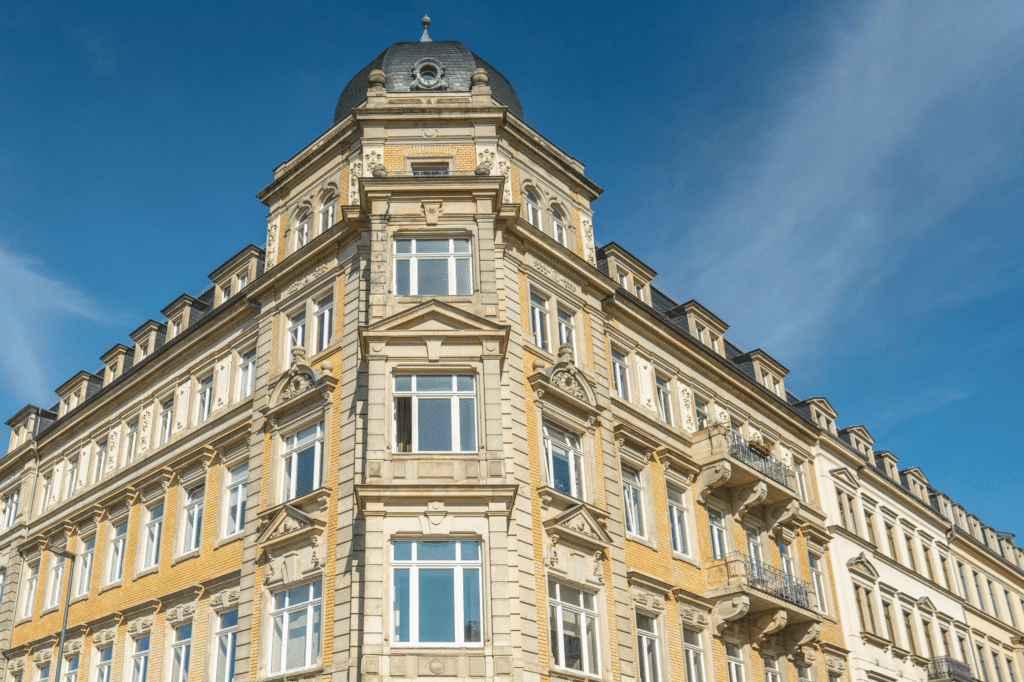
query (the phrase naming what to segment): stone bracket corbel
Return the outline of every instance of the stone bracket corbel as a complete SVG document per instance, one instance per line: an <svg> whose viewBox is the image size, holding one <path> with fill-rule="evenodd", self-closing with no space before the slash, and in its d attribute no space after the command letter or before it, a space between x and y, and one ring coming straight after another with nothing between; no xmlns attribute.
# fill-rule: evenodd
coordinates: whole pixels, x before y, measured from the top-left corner
<svg viewBox="0 0 1024 682"><path fill-rule="evenodd" d="M713 490L725 484L731 476L732 472L731 465L727 462L722 461L704 468L697 478L695 485L698 494L702 502L706 502L707 498Z"/></svg>
<svg viewBox="0 0 1024 682"><path fill-rule="evenodd" d="M749 596L745 595L739 595L727 600L720 601L714 605L712 612L712 625L718 636L721 636L730 623L744 617L748 612L750 608L750 603Z"/></svg>
<svg viewBox="0 0 1024 682"><path fill-rule="evenodd" d="M738 489L734 493L734 513L737 521L742 521L751 508L761 503L767 497L767 484L763 481L756 481L748 485Z"/></svg>

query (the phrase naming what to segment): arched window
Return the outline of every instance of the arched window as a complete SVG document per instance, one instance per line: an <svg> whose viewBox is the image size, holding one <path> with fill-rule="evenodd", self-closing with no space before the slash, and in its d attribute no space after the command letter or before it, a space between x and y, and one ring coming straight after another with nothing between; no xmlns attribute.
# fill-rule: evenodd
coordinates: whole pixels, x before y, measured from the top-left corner
<svg viewBox="0 0 1024 682"><path fill-rule="evenodd" d="M295 230L295 250L297 250L305 245L309 239L310 214L308 212L304 212L297 222Z"/></svg>
<svg viewBox="0 0 1024 682"><path fill-rule="evenodd" d="M541 228L540 212L540 208L538 200L531 190L526 190L525 194L526 198L526 217L528 222L533 226L539 229Z"/></svg>
<svg viewBox="0 0 1024 682"><path fill-rule="evenodd" d="M322 233L334 225L335 221L335 202L336 198L333 193L324 198L320 211L320 233Z"/></svg>
<svg viewBox="0 0 1024 682"><path fill-rule="evenodd" d="M560 211L556 208L553 208L551 214L554 236L557 241L564 246L568 247L567 240L567 231L564 219Z"/></svg>

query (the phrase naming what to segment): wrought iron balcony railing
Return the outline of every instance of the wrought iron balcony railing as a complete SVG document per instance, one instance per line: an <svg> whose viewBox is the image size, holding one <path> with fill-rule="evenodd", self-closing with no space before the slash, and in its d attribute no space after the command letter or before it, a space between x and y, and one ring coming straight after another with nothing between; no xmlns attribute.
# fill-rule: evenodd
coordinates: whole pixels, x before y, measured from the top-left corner
<svg viewBox="0 0 1024 682"><path fill-rule="evenodd" d="M730 454L760 472L774 481L788 488L792 489L790 481L790 467L780 462L769 455L759 452L757 446L753 446L733 431L731 435Z"/></svg>
<svg viewBox="0 0 1024 682"><path fill-rule="evenodd" d="M749 587L809 610L813 608L810 595L812 590L810 584L785 572L739 552L733 552L710 560L714 562L720 562L726 570L727 580L744 579Z"/></svg>
<svg viewBox="0 0 1024 682"><path fill-rule="evenodd" d="M963 662L947 656L948 657L938 657L930 659L928 663L928 680L954 680L958 682L975 682L970 666Z"/></svg>

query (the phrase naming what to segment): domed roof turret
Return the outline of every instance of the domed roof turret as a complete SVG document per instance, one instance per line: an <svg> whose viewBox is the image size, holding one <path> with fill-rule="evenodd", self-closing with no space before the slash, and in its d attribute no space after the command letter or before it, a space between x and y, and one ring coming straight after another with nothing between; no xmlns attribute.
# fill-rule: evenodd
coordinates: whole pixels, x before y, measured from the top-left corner
<svg viewBox="0 0 1024 682"><path fill-rule="evenodd" d="M345 87L337 103L334 119L336 123L346 117L352 109L367 100L368 78L373 69L381 69L386 77L386 92L471 92L471 74L479 67L487 72L493 99L505 106L516 117L523 119L522 105L513 87L503 75L458 41L432 41L427 34L428 18L424 17L424 37L418 42L398 42L393 44L356 74Z"/></svg>

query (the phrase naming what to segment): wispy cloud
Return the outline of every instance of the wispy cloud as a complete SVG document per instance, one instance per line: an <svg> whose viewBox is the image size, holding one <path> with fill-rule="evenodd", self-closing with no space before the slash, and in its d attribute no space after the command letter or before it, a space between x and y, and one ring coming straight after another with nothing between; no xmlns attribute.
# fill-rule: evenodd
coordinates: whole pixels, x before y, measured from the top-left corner
<svg viewBox="0 0 1024 682"><path fill-rule="evenodd" d="M891 278L943 221L994 179L1019 171L1020 144L1015 112L1023 98L1019 74L1024 65L1024 4L1017 2L972 4L888 0L875 4L852 32L832 36L833 51L822 59L807 91L791 93L788 103L750 147L735 152L744 162L694 229L703 249L680 254L687 277L685 289L699 291L728 320L730 310L745 317L741 340L766 347L791 360L813 348L833 320L851 320L865 297ZM1024 263L1019 255L992 253L1001 237L976 228L971 235L972 249L951 249L921 276L935 280L949 274L950 261L990 259L989 280L972 282L969 292L979 297L1019 276Z"/></svg>
<svg viewBox="0 0 1024 682"><path fill-rule="evenodd" d="M43 274L43 264L38 260L14 253L0 246L0 362L4 375L4 392L47 408L54 399L53 392L58 378L46 356L52 345L48 342L74 317L102 323L105 318L96 302L75 287ZM58 334L59 343L67 343L67 336Z"/></svg>

